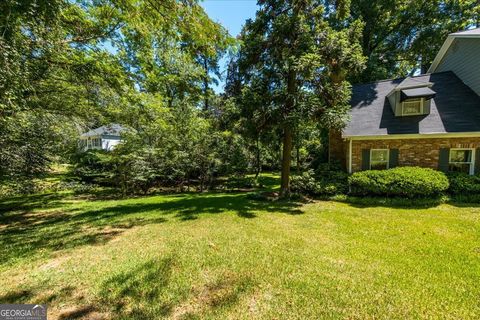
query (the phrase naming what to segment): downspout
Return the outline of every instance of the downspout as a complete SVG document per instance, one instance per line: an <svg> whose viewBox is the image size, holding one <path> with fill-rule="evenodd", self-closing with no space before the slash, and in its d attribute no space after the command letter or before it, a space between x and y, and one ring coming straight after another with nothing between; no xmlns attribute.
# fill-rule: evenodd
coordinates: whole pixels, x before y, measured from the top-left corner
<svg viewBox="0 0 480 320"><path fill-rule="evenodd" d="M349 149L348 166L348 173L351 174L352 172L352 140L350 137L349 142Z"/></svg>

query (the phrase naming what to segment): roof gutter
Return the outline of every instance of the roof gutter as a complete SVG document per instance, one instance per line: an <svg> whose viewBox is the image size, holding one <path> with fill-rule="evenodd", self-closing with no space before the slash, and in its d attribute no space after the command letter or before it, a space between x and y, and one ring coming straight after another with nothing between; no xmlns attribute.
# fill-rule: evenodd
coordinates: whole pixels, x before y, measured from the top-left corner
<svg viewBox="0 0 480 320"><path fill-rule="evenodd" d="M443 138L459 138L476 137L480 137L480 132L459 132L457 133L441 133L419 134L402 134L380 135L371 135L363 136L343 135L342 137L345 139L349 139L350 141L355 140L385 140L404 139L408 139Z"/></svg>
<svg viewBox="0 0 480 320"><path fill-rule="evenodd" d="M353 139L350 138L349 141L349 149L348 166L348 173L352 174L352 144Z"/></svg>

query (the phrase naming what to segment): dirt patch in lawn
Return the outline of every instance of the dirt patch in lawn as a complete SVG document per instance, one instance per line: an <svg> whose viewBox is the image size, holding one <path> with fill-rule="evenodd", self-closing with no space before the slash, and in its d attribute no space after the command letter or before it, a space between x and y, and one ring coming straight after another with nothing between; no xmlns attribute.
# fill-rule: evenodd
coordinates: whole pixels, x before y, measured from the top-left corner
<svg viewBox="0 0 480 320"><path fill-rule="evenodd" d="M250 282L248 278L239 276L234 273L228 272L221 277L200 287L196 287L192 288L192 299L175 308L172 315L172 319L180 319L192 317L200 314L211 309L233 305L243 296L250 287Z"/></svg>
<svg viewBox="0 0 480 320"><path fill-rule="evenodd" d="M84 306L74 306L66 308L61 310L57 313L53 313L49 316L53 319L62 320L72 319L99 320L106 320L111 318L109 314L97 311L93 305L86 305Z"/></svg>

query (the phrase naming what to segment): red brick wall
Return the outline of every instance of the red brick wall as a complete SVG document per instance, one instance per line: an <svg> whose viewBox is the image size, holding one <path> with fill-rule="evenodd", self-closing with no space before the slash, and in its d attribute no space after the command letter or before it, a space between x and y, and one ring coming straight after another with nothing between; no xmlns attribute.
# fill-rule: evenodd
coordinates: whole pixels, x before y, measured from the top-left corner
<svg viewBox="0 0 480 320"><path fill-rule="evenodd" d="M329 130L329 162L335 161L340 162L342 168L346 169L346 154L347 156L346 150L348 150L348 146L346 145L344 140L341 135L341 132L336 130Z"/></svg>
<svg viewBox="0 0 480 320"><path fill-rule="evenodd" d="M437 169L439 161L439 150L442 148L476 148L480 147L480 137L476 138L434 138L412 139L399 139L377 140L353 140L352 149L352 172L360 171L362 167L362 149L399 149L399 153L398 166L416 166L427 167ZM344 142L345 156L348 151L348 142Z"/></svg>

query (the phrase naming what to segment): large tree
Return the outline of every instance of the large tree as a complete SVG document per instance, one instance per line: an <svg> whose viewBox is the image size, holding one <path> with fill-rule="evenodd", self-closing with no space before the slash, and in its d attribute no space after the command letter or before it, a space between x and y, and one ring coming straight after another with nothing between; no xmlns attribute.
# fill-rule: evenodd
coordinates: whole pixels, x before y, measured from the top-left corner
<svg viewBox="0 0 480 320"><path fill-rule="evenodd" d="M0 2L0 109L0 179L14 175L31 175L45 170L49 161L59 154L59 149L75 145L75 138L79 128L120 119L134 126L140 124L140 117L148 117L150 104L143 102L153 97L161 103L170 104L187 99L195 106L208 99L211 93L208 86L213 80L211 73L215 68L230 39L224 28L210 20L195 0L165 0L161 1L145 0L100 1L86 0L6 0Z"/></svg>
<svg viewBox="0 0 480 320"><path fill-rule="evenodd" d="M66 147L76 144L69 137L75 137L75 126L101 117L101 108L115 103L115 98L126 83L126 78L112 55L106 51L98 48L101 41L111 36L119 25L118 15L111 4L105 3L83 7L69 1L51 1L33 0L17 1L7 0L0 3L0 106L0 179L7 177L31 176L44 170L49 161Z"/></svg>
<svg viewBox="0 0 480 320"><path fill-rule="evenodd" d="M288 196L294 131L295 125L315 119L325 127L341 127L344 123L350 96L350 87L345 78L347 73L353 73L361 69L363 62L359 41L362 24L358 21L352 22L348 28L341 27L334 29L325 18L329 15L335 16L336 21L346 20L345 2L337 1L337 9L327 14L321 1L309 0L260 0L256 18L246 23L241 35L242 46L238 57L238 69L242 95L249 97L257 96L263 105L263 112L268 114L268 119L281 128L282 134L281 196ZM244 108L249 104L249 99L243 99Z"/></svg>
<svg viewBox="0 0 480 320"><path fill-rule="evenodd" d="M460 31L479 24L480 18L480 2L476 0L430 0L426 1L410 0L351 0L350 11L353 19L361 19L364 23L361 42L363 53L367 58L366 68L359 76L350 78L355 82L366 82L395 77L405 76L419 71L425 73L449 33ZM327 0L326 3L332 2Z"/></svg>
<svg viewBox="0 0 480 320"><path fill-rule="evenodd" d="M207 109L212 95L211 84L216 82L219 75L219 61L233 41L224 27L212 21L197 2L193 0L170 0L160 1L146 0L144 1L123 1L121 7L124 17L127 23L121 28L119 36L115 39L114 44L119 50L120 56L124 65L133 71L136 84L141 91L158 94L171 105L176 100L187 98L198 101Z"/></svg>

